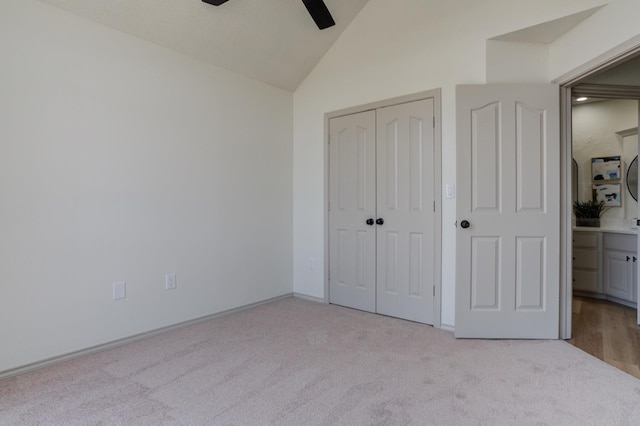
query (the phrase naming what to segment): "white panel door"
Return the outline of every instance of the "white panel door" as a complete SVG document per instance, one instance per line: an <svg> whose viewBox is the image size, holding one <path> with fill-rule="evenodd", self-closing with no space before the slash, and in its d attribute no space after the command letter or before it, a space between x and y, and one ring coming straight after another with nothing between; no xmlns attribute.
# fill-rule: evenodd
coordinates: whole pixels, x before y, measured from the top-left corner
<svg viewBox="0 0 640 426"><path fill-rule="evenodd" d="M329 285L330 303L372 312L376 311L376 255L375 251L376 235L376 227L373 221L376 213L375 142L375 110L331 119L329 123L330 140L329 149Z"/></svg>
<svg viewBox="0 0 640 426"><path fill-rule="evenodd" d="M508 85L457 86L457 201L456 312L455 337L482 338L559 338L559 228L560 218L559 195L559 88L551 85L522 86Z"/></svg>
<svg viewBox="0 0 640 426"><path fill-rule="evenodd" d="M377 117L377 218L380 222L377 226L377 313L429 324L433 324L434 286L435 277L434 266L434 225L435 221L434 178L434 103L433 98L379 109Z"/></svg>

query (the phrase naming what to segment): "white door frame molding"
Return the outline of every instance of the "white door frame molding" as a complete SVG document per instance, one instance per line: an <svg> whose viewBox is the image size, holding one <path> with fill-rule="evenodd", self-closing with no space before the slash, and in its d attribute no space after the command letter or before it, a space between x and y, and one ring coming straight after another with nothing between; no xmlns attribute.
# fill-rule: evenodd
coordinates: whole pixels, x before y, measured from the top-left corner
<svg viewBox="0 0 640 426"><path fill-rule="evenodd" d="M571 88L586 78L607 70L635 57L640 56L640 35L639 35L612 49L552 81L552 83L561 85L561 110L560 167L561 202L560 247L560 339L571 339L572 327L572 223L571 176L572 147L571 94Z"/></svg>
<svg viewBox="0 0 640 426"><path fill-rule="evenodd" d="M434 195L436 203L434 222L434 243L435 291L433 312L434 316L434 328L441 328L442 244L442 145L441 120L441 88L426 91L366 104L326 113L324 117L324 168L325 174L324 183L325 187L324 208L324 225L325 229L324 244L324 301L329 304L329 282L328 278L329 264L329 217L328 213L329 207L329 119L338 117L426 99L434 99L435 137L434 180Z"/></svg>

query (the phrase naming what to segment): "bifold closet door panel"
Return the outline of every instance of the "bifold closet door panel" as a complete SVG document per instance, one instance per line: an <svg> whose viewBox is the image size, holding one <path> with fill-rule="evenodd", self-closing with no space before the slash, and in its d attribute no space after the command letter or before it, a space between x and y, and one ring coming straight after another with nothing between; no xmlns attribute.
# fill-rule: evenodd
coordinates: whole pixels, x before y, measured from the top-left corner
<svg viewBox="0 0 640 426"><path fill-rule="evenodd" d="M435 279L434 256L435 187L434 164L435 151L434 104L433 98L377 109L377 218L385 222L377 227L377 313L429 324L433 324L434 289Z"/></svg>
<svg viewBox="0 0 640 426"><path fill-rule="evenodd" d="M376 225L370 220L375 220L376 208L376 166L375 162L376 150L376 111L368 111L360 113L329 119L329 285L330 303L372 312L376 311Z"/></svg>

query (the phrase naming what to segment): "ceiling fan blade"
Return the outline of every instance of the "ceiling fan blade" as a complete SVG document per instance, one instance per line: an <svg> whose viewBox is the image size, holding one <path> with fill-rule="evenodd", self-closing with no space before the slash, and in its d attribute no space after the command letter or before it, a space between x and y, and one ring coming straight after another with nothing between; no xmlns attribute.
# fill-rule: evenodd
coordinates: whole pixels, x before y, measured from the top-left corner
<svg viewBox="0 0 640 426"><path fill-rule="evenodd" d="M201 0L204 2L215 6L219 6L227 2L229 0Z"/></svg>
<svg viewBox="0 0 640 426"><path fill-rule="evenodd" d="M317 25L319 29L323 30L330 27L335 25L335 22L330 12L325 4L323 0L302 0L308 11L311 16Z"/></svg>

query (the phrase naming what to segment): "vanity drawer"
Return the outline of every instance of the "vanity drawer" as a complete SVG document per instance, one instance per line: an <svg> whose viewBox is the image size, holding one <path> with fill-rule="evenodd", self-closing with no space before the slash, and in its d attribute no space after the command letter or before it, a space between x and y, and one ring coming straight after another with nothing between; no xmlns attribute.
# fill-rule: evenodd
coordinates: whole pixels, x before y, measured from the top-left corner
<svg viewBox="0 0 640 426"><path fill-rule="evenodd" d="M594 270L598 268L599 251L597 249L593 249L575 248L573 251L573 268L579 268L590 269Z"/></svg>
<svg viewBox="0 0 640 426"><path fill-rule="evenodd" d="M601 292L598 285L598 271L573 270L572 274L573 288L574 290L578 290L592 292L597 293Z"/></svg>
<svg viewBox="0 0 640 426"><path fill-rule="evenodd" d="M580 232L573 232L573 247L598 248L598 233Z"/></svg>
<svg viewBox="0 0 640 426"><path fill-rule="evenodd" d="M612 233L604 233L603 238L604 249L632 252L637 252L637 236L635 235Z"/></svg>

